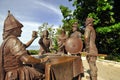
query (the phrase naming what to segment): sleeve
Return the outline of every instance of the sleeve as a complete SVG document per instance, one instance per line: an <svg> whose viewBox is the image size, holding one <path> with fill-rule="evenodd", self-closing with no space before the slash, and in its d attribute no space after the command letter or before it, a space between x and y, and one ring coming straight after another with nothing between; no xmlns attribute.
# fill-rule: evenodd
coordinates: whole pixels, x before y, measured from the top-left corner
<svg viewBox="0 0 120 80"><path fill-rule="evenodd" d="M15 38L11 38L9 41L9 46L10 52L14 55L19 56L19 57L23 55L29 55L26 53L28 53L24 45L19 39Z"/></svg>
<svg viewBox="0 0 120 80"><path fill-rule="evenodd" d="M89 39L90 35L90 31L91 32L89 28L86 28L85 31L84 35L85 39Z"/></svg>
<svg viewBox="0 0 120 80"><path fill-rule="evenodd" d="M11 38L9 41L8 45L9 43L9 46L10 52L18 58L23 62L32 64L39 63L44 61L44 59L37 59L29 55L28 56L28 51L26 49L24 45L19 39L15 38Z"/></svg>
<svg viewBox="0 0 120 80"><path fill-rule="evenodd" d="M90 35L91 31L88 27L87 29L86 27L84 35L85 47L86 51L89 51L89 47Z"/></svg>

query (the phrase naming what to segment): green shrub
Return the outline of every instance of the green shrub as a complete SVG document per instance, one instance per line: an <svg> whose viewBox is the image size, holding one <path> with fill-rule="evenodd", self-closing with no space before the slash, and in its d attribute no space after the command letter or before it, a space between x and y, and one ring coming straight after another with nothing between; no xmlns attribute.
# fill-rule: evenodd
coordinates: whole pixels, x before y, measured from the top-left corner
<svg viewBox="0 0 120 80"><path fill-rule="evenodd" d="M110 60L111 60L115 61L120 62L120 54L118 53L112 53L105 58L105 59Z"/></svg>
<svg viewBox="0 0 120 80"><path fill-rule="evenodd" d="M109 26L102 27L98 27L96 30L97 32L97 36L96 43L99 53L103 53L108 55L106 58L106 59L111 60L120 61L120 23L116 23L116 24Z"/></svg>
<svg viewBox="0 0 120 80"><path fill-rule="evenodd" d="M39 51L40 50L29 50L27 51L31 54L29 55L37 55Z"/></svg>

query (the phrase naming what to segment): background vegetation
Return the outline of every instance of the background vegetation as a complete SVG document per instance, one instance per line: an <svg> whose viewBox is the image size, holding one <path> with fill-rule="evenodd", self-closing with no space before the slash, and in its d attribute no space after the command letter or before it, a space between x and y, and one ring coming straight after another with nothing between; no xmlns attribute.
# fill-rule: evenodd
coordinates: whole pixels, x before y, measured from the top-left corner
<svg viewBox="0 0 120 80"><path fill-rule="evenodd" d="M70 32L71 30L71 26L74 21L78 21L79 23L79 27L84 34L84 24L85 20L87 17L91 17L94 18L94 28L96 29L97 37L96 41L97 47L99 51L99 53L105 54L109 54L108 55L106 59L114 60L119 61L120 61L120 5L119 7L120 1L118 0L69 0L67 1L72 1L75 8L75 10L70 10L67 6L61 5L60 8L63 15L63 20L62 18L63 25L62 29L63 27L66 31Z"/></svg>
<svg viewBox="0 0 120 80"><path fill-rule="evenodd" d="M91 17L94 18L94 27L96 31L97 35L96 43L99 53L105 54L109 55L105 58L111 60L120 61L120 5L120 0L69 0L67 1L72 1L73 5L75 8L74 10L70 10L67 6L61 5L60 4L60 9L63 16L62 23L63 21L63 25L56 29L56 30L52 28L54 26L52 25L48 25L48 23L43 23L39 28L38 34L39 33L41 37L41 34L43 29L48 29L50 36L48 36L52 39L53 43L53 49L56 50L58 49L57 38L61 31L61 29L65 29L68 35L71 31L71 27L73 23L77 21L79 24L79 29L84 35L84 28L85 28L84 24L85 20L87 17ZM37 51L31 50L30 53L35 54L39 51Z"/></svg>

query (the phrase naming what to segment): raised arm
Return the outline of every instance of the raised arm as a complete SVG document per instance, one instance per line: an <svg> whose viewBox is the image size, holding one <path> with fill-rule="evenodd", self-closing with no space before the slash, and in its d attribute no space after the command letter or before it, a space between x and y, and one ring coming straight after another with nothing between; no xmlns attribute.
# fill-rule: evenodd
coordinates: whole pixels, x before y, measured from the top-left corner
<svg viewBox="0 0 120 80"><path fill-rule="evenodd" d="M25 44L24 44L26 48L30 46L34 40L38 37L37 34L37 32L35 31L32 32L32 37L30 41L29 41Z"/></svg>

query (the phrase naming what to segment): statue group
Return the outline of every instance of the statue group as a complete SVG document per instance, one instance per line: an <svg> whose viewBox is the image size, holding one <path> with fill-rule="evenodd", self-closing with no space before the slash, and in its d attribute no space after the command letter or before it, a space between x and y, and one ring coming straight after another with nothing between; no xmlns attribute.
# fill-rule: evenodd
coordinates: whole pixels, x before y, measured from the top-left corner
<svg viewBox="0 0 120 80"><path fill-rule="evenodd" d="M48 61L48 57L40 58L39 59L37 58L32 57L26 49L26 48L30 46L33 41L37 38L37 32L33 31L32 37L31 40L24 44L17 38L21 36L21 34L23 25L8 11L8 15L4 22L3 35L3 42L0 48L0 80L43 80L44 78L44 74L41 73L34 68L29 66L24 65L27 64L36 64L46 62ZM73 56L79 56L81 59L81 52L83 47L83 43L81 37L82 33L78 30L78 22L74 22L72 26L72 32L70 35L70 37L67 36L65 30L62 30L60 35L58 37L58 51L57 53L67 54L71 54ZM93 19L91 18L87 18L85 24L86 28L85 29L84 37L85 45L85 50L88 54L87 57L86 57L89 64L90 70L90 79L93 80L97 80L97 71L96 62L97 56L95 55L99 53L98 52L95 43L96 36L95 31L93 27ZM39 56L41 56L47 53L50 53L50 49L52 48L52 41L49 37L48 38L49 34L48 30L44 30L42 33L42 35L38 42L40 45ZM83 65L80 66L82 67L81 73L80 75L84 73ZM79 79L75 79L77 80L81 80L82 75ZM82 64L82 60L79 62ZM91 54L93 55L88 55Z"/></svg>

